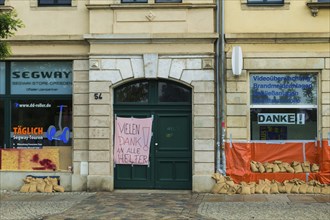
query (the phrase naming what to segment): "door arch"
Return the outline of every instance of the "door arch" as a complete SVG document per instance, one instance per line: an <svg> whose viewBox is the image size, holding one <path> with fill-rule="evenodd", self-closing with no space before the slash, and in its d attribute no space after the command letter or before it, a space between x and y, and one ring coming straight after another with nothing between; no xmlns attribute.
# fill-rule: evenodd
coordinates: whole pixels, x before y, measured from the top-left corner
<svg viewBox="0 0 330 220"><path fill-rule="evenodd" d="M192 101L192 95L191 88L175 82L167 80L138 80L122 85L114 89L114 111L115 115L123 117L154 117L152 130L153 134L150 147L149 166L116 165L114 169L115 180L114 185L115 188L121 188L168 189L192 189L192 109L191 105Z"/></svg>

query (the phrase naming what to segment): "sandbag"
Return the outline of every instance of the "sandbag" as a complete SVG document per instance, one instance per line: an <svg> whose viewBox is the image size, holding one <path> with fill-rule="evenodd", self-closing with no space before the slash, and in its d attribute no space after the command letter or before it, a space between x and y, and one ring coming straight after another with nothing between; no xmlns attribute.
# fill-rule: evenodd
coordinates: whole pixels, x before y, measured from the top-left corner
<svg viewBox="0 0 330 220"><path fill-rule="evenodd" d="M214 184L213 189L212 187L211 191L213 194L217 194L221 189L223 186L224 188L225 183L224 182L222 183L218 183ZM55 187L54 185L54 188L56 191Z"/></svg>
<svg viewBox="0 0 330 220"><path fill-rule="evenodd" d="M251 194L255 194L256 187L256 183L255 182L251 182L248 184L250 188L250 192Z"/></svg>
<svg viewBox="0 0 330 220"><path fill-rule="evenodd" d="M312 164L311 171L314 172L318 172L319 170L319 166L316 164Z"/></svg>
<svg viewBox="0 0 330 220"><path fill-rule="evenodd" d="M286 188L284 184L282 183L278 183L278 189L280 193L286 193Z"/></svg>
<svg viewBox="0 0 330 220"><path fill-rule="evenodd" d="M28 183L26 183L20 188L20 192L25 193L29 192L30 184Z"/></svg>
<svg viewBox="0 0 330 220"><path fill-rule="evenodd" d="M36 192L37 192L37 182L34 180L35 181L31 181L30 184L29 192L33 193Z"/></svg>
<svg viewBox="0 0 330 220"><path fill-rule="evenodd" d="M236 184L233 185L235 186L229 186L228 190L227 191L228 196L229 195L236 194L237 191L240 187Z"/></svg>
<svg viewBox="0 0 330 220"><path fill-rule="evenodd" d="M266 185L267 184L262 183L264 184L261 183L260 185L260 183L256 185L255 189L255 193L258 194L262 194L264 189Z"/></svg>
<svg viewBox="0 0 330 220"><path fill-rule="evenodd" d="M267 173L272 173L273 171L273 167L274 165L270 163L267 163L267 162L263 164L265 168Z"/></svg>
<svg viewBox="0 0 330 220"><path fill-rule="evenodd" d="M314 192L314 186L312 185L308 185L306 191L307 194L313 194Z"/></svg>
<svg viewBox="0 0 330 220"><path fill-rule="evenodd" d="M64 187L59 185L55 185L54 187L53 185L53 189L57 192L64 192Z"/></svg>
<svg viewBox="0 0 330 220"><path fill-rule="evenodd" d="M54 186L58 185L58 179L56 178L49 178L50 183Z"/></svg>
<svg viewBox="0 0 330 220"><path fill-rule="evenodd" d="M300 185L299 189L299 193L302 194L306 194L307 193L307 189L308 185L307 184L304 184Z"/></svg>
<svg viewBox="0 0 330 220"><path fill-rule="evenodd" d="M212 176L212 178L217 182L215 183L221 182L225 182L225 177L219 173L214 173Z"/></svg>
<svg viewBox="0 0 330 220"><path fill-rule="evenodd" d="M291 190L291 193L295 194L299 194L299 191L300 185L298 185L294 184Z"/></svg>
<svg viewBox="0 0 330 220"><path fill-rule="evenodd" d="M279 192L278 183L277 182L273 182L270 186L270 193L273 194L278 194Z"/></svg>
<svg viewBox="0 0 330 220"><path fill-rule="evenodd" d="M37 185L36 186L37 192L44 192L46 184L43 179L41 179L37 181Z"/></svg>
<svg viewBox="0 0 330 220"><path fill-rule="evenodd" d="M254 172L259 172L259 171L258 167L257 162L253 161L250 162L251 171Z"/></svg>
<svg viewBox="0 0 330 220"><path fill-rule="evenodd" d="M277 164L273 164L273 173L279 173L281 171L278 165Z"/></svg>
<svg viewBox="0 0 330 220"><path fill-rule="evenodd" d="M314 187L314 193L316 194L320 194L321 192L321 186L317 185L315 186Z"/></svg>
<svg viewBox="0 0 330 220"><path fill-rule="evenodd" d="M290 181L285 180L287 181L284 181L284 182L286 193L290 194L293 186L294 186L294 184L289 182Z"/></svg>
<svg viewBox="0 0 330 220"><path fill-rule="evenodd" d="M250 195L251 193L251 189L249 185L245 185L247 186L242 186L241 189L241 194L244 195Z"/></svg>
<svg viewBox="0 0 330 220"><path fill-rule="evenodd" d="M297 161L293 161L292 163L292 167L293 167L295 173L302 173L303 172L302 168L301 163Z"/></svg>
<svg viewBox="0 0 330 220"><path fill-rule="evenodd" d="M262 163L258 162L257 161L259 171L260 173L264 173L266 170Z"/></svg>
<svg viewBox="0 0 330 220"><path fill-rule="evenodd" d="M279 167L281 173L283 173L287 172L287 171L284 166L283 164L278 164L278 168Z"/></svg>
<svg viewBox="0 0 330 220"><path fill-rule="evenodd" d="M321 189L321 194L326 194L326 195L330 194L330 186L325 185L325 187L324 185Z"/></svg>
<svg viewBox="0 0 330 220"><path fill-rule="evenodd" d="M310 162L306 161L301 164L303 172L307 173L311 172L310 166Z"/></svg>
<svg viewBox="0 0 330 220"><path fill-rule="evenodd" d="M229 185L225 184L220 190L218 193L221 194L227 194L229 187Z"/></svg>

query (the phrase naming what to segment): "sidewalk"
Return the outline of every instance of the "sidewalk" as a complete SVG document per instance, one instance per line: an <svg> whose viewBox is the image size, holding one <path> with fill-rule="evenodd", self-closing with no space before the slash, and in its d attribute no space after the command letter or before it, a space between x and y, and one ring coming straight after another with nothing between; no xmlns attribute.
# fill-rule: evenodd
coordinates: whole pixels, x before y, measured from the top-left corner
<svg viewBox="0 0 330 220"><path fill-rule="evenodd" d="M47 219L51 220L66 219L91 219L95 220L100 219L211 219L260 219L264 220L279 219L320 219L325 220L330 219L330 195L298 195L290 194L268 195L263 194L247 195L218 195L199 193L192 193L189 191L164 191L142 190L119 190L114 192L106 192L90 193L86 192L46 193L32 193L0 192L0 217L1 220L10 219Z"/></svg>

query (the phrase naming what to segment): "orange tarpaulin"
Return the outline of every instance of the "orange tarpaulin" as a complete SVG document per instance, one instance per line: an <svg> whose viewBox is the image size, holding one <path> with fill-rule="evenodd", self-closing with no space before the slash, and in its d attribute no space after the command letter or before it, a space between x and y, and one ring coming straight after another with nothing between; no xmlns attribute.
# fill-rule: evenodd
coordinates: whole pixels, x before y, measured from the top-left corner
<svg viewBox="0 0 330 220"><path fill-rule="evenodd" d="M271 143L262 143L258 142L252 143L240 143L238 142L226 143L225 147L226 159L226 171L227 175L232 177L234 181L238 183L242 181L250 182L262 179L276 180L281 182L295 178L297 178L305 181L314 179L324 183L330 184L330 147L325 139L322 143L318 142L299 142L277 143L269 142ZM250 164L251 160L263 163L266 162L273 162L277 160L290 163L294 161L302 162L307 161L311 163L315 163L320 165L320 172L316 173L301 173L297 174L285 173L252 173L250 169Z"/></svg>

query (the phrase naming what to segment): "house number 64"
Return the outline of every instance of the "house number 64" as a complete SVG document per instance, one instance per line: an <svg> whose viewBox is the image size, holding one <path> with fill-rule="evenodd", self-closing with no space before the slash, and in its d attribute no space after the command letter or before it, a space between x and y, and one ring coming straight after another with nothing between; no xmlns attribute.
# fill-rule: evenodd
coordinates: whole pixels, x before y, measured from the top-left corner
<svg viewBox="0 0 330 220"><path fill-rule="evenodd" d="M97 100L102 99L102 93L94 93L94 99Z"/></svg>

